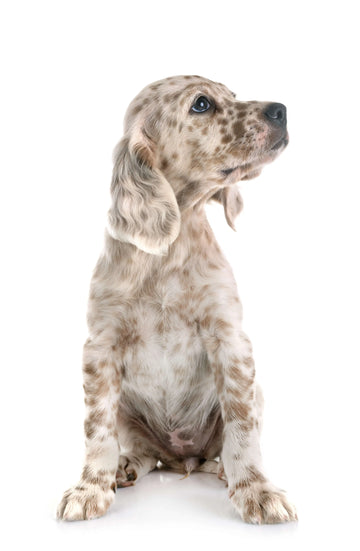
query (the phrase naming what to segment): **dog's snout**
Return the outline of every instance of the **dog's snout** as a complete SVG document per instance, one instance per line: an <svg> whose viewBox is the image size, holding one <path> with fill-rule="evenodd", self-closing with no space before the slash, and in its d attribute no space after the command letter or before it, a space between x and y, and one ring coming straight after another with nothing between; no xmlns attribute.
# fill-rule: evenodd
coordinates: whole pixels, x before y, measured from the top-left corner
<svg viewBox="0 0 360 551"><path fill-rule="evenodd" d="M271 103L265 108L264 113L265 117L272 123L276 125L281 127L285 127L287 121L286 112L286 108L284 104L278 103Z"/></svg>

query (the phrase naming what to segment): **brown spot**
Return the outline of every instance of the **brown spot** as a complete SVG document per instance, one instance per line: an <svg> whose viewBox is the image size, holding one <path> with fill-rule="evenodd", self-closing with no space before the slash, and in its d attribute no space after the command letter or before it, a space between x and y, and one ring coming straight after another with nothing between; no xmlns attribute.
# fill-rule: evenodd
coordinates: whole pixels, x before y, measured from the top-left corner
<svg viewBox="0 0 360 551"><path fill-rule="evenodd" d="M161 170L166 170L168 168L169 164L168 160L166 158L162 158L161 161L161 162L160 166Z"/></svg>
<svg viewBox="0 0 360 551"><path fill-rule="evenodd" d="M250 356L242 360L242 362L246 367L250 369L254 368L254 361L252 357L253 356Z"/></svg>
<svg viewBox="0 0 360 551"><path fill-rule="evenodd" d="M232 328L232 324L220 318L219 317L216 321L215 326L215 331L220 333L223 335L227 335L231 334Z"/></svg>
<svg viewBox="0 0 360 551"><path fill-rule="evenodd" d="M162 112L161 108L158 108L154 113L152 117L151 116L152 122L160 120L162 117Z"/></svg>
<svg viewBox="0 0 360 551"><path fill-rule="evenodd" d="M217 121L220 125L225 126L228 124L228 121L226 117L221 117L217 119Z"/></svg>
<svg viewBox="0 0 360 551"><path fill-rule="evenodd" d="M224 375L222 366L219 364L215 365L214 366L214 372L216 389L219 395L223 393L224 387Z"/></svg>
<svg viewBox="0 0 360 551"><path fill-rule="evenodd" d="M100 481L100 478L99 478L95 476L94 475L92 471L88 465L85 465L83 469L82 475L82 479L85 481L96 484Z"/></svg>
<svg viewBox="0 0 360 551"><path fill-rule="evenodd" d="M209 330L212 325L213 325L213 321L214 321L212 316L208 314L206 315L205 315L201 321L201 326L207 330Z"/></svg>
<svg viewBox="0 0 360 551"><path fill-rule="evenodd" d="M89 439L93 438L96 432L95 428L90 421L86 420L85 419L84 426L84 430L86 438Z"/></svg>
<svg viewBox="0 0 360 551"><path fill-rule="evenodd" d="M85 405L89 407L89 408L96 407L97 401L96 397L90 396L85 396L84 403L85 401Z"/></svg>
<svg viewBox="0 0 360 551"><path fill-rule="evenodd" d="M85 374L90 376L94 376L97 374L97 370L93 363L87 363L83 365L83 370Z"/></svg>
<svg viewBox="0 0 360 551"><path fill-rule="evenodd" d="M242 122L238 121L233 124L232 129L234 133L236 139L239 139L244 134L245 130L243 125Z"/></svg>
<svg viewBox="0 0 360 551"><path fill-rule="evenodd" d="M233 401L226 406L226 417L227 421L239 420L248 421L248 417L250 412L250 407L239 399L240 400Z"/></svg>
<svg viewBox="0 0 360 551"><path fill-rule="evenodd" d="M239 481L231 490L233 496L236 490L241 489L247 488L255 483L262 483L266 482L266 479L262 473L254 466L249 466L251 467L247 467L243 480Z"/></svg>
<svg viewBox="0 0 360 551"><path fill-rule="evenodd" d="M236 103L235 108L237 112L237 116L245 116L247 112L246 108L242 105L241 104L237 104Z"/></svg>
<svg viewBox="0 0 360 551"><path fill-rule="evenodd" d="M100 425L104 421L105 415L103 411L100 411L95 409L91 411L84 423L84 426L86 435L89 434L91 435L86 437L91 438L92 438L95 432L96 427Z"/></svg>
<svg viewBox="0 0 360 551"><path fill-rule="evenodd" d="M225 134L227 135L224 135L221 141L222 141L222 143L226 144L231 142L232 140L232 136L229 134Z"/></svg>
<svg viewBox="0 0 360 551"><path fill-rule="evenodd" d="M261 509L259 505L256 500L249 498L248 497L245 501L244 506L244 515L246 519L249 518L257 518L262 515L261 514Z"/></svg>
<svg viewBox="0 0 360 551"><path fill-rule="evenodd" d="M228 374L231 379L237 383L238 390L244 392L248 391L253 384L254 382L254 375L253 375L249 377L244 375L240 368L236 366L231 366L228 371Z"/></svg>
<svg viewBox="0 0 360 551"><path fill-rule="evenodd" d="M134 322L132 324L129 319L128 325L124 326L119 330L118 337L116 343L112 348L115 350L120 350L123 354L127 348L136 346L141 342L141 338L136 330L136 326Z"/></svg>
<svg viewBox="0 0 360 551"><path fill-rule="evenodd" d="M134 116L141 111L142 107L142 105L140 104L138 104L134 106L132 110L132 115Z"/></svg>

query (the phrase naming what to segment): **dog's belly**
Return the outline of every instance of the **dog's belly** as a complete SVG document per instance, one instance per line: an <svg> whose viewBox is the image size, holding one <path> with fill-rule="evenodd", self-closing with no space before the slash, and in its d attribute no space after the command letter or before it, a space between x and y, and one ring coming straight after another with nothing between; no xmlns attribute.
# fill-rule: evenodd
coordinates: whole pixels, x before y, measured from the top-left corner
<svg viewBox="0 0 360 551"><path fill-rule="evenodd" d="M220 408L216 392L214 378L196 327L183 323L172 330L168 329L163 335L149 333L146 342L136 342L128 352L122 370L120 413L121 422L131 439L131 434L142 438L159 456L168 460L174 457L216 457L219 453L222 430L222 422Z"/></svg>
<svg viewBox="0 0 360 551"><path fill-rule="evenodd" d="M135 441L143 447L165 462L175 458L177 459L191 457L204 458L208 459L217 457L220 453L221 445L221 439L223 424L219 404L215 403L212 409L205 407L200 408L194 403L192 419L188 414L185 419L180 419L182 413L174 408L173 413L161 403L154 401L144 400L141 395L124 397L120 405L121 424L126 426L126 431L128 435L127 441ZM124 444L120 441L120 446Z"/></svg>

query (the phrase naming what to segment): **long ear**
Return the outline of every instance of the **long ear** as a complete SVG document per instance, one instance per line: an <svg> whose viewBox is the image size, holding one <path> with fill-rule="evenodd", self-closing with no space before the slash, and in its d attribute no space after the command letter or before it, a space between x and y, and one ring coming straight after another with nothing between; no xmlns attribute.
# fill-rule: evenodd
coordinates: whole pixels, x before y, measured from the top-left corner
<svg viewBox="0 0 360 551"><path fill-rule="evenodd" d="M243 203L242 198L235 184L223 188L214 194L211 198L219 202L223 205L224 209L225 216L228 224L235 232L236 230L234 223L236 218L241 211L243 207Z"/></svg>
<svg viewBox="0 0 360 551"><path fill-rule="evenodd" d="M169 246L178 236L180 229L180 213L173 190L168 182L160 171L152 167L152 159L153 155L149 143L141 131L135 140L131 140L127 137L123 138L114 151L114 166L111 187L112 204L108 214L108 229L111 236L116 239L134 244L140 249L148 253L162 255L166 254Z"/></svg>

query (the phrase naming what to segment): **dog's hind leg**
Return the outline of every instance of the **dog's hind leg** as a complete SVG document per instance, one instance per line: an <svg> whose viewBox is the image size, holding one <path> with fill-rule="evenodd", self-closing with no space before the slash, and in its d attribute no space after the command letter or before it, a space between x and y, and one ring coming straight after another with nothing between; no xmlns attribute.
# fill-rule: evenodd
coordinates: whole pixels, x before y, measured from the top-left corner
<svg viewBox="0 0 360 551"><path fill-rule="evenodd" d="M128 455L120 455L118 469L116 475L116 482L118 488L130 486L134 485L139 479L155 469L158 461L158 459L150 455L140 454L134 455L130 454Z"/></svg>

